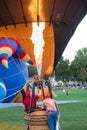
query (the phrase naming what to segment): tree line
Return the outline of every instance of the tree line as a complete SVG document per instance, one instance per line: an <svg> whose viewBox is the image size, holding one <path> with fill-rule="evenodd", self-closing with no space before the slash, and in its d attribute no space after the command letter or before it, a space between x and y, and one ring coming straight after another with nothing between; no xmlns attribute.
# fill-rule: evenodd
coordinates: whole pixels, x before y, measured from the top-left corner
<svg viewBox="0 0 87 130"><path fill-rule="evenodd" d="M83 48L79 50L78 50L73 61L70 63L69 59L64 59L64 58L62 55L55 69L55 78L58 82L59 80L66 81L81 81L82 83L87 82L87 48ZM29 73L29 77L31 77L35 74L37 74L37 70L36 67L28 66Z"/></svg>
<svg viewBox="0 0 87 130"><path fill-rule="evenodd" d="M78 50L73 61L70 63L68 59L65 59L65 61L62 55L57 65L55 70L55 74L56 80L68 81L72 80L70 81L81 81L82 83L87 82L87 48L83 48L79 50Z"/></svg>

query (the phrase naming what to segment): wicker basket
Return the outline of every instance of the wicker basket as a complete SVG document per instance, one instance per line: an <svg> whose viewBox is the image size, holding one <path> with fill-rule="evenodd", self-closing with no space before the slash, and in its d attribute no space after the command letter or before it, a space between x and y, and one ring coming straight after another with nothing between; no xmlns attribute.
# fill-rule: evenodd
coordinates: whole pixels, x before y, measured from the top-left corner
<svg viewBox="0 0 87 130"><path fill-rule="evenodd" d="M47 122L47 114L45 110L35 110L34 112L28 113L24 113L24 118L25 124L28 128L29 126L29 130L49 130L49 128Z"/></svg>

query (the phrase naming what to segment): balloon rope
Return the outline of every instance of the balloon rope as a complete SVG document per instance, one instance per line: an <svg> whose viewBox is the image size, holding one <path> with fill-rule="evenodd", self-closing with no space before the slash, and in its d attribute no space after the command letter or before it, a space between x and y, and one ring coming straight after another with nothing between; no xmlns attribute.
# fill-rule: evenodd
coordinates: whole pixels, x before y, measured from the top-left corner
<svg viewBox="0 0 87 130"><path fill-rule="evenodd" d="M20 92L23 88L19 90L16 92L15 92L8 96L0 100L1 101L5 100L10 97Z"/></svg>
<svg viewBox="0 0 87 130"><path fill-rule="evenodd" d="M7 92L20 88L22 86L24 86L24 84L20 84L20 85L14 88L6 90L9 91Z"/></svg>
<svg viewBox="0 0 87 130"><path fill-rule="evenodd" d="M16 73L10 76L7 76L1 79L5 79L13 77L19 75L21 72L17 72L19 73ZM22 72L24 72L24 70L26 70L25 68Z"/></svg>

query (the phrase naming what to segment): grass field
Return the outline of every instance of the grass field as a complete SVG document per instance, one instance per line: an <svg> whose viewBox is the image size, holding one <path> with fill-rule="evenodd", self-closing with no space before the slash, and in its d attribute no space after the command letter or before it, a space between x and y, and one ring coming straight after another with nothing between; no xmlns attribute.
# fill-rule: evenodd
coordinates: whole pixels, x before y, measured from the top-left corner
<svg viewBox="0 0 87 130"><path fill-rule="evenodd" d="M87 130L87 90L75 89L69 90L68 92L69 94L67 95L60 90L57 90L56 88L55 92L57 95L58 96L54 98L57 100L80 100L80 102L73 103L59 104L60 114L61 114L60 119L60 123L62 130ZM24 126L23 111L22 107L12 107L14 108L10 108L0 109L0 130L24 130Z"/></svg>
<svg viewBox="0 0 87 130"><path fill-rule="evenodd" d="M63 94L63 91L60 91L56 89L55 92L57 95L58 96L54 98L57 100L77 100L81 102L71 103L63 104L59 104L60 114L61 114L60 119L60 125L62 129L63 130L87 130L87 90L81 89L70 89L68 90L68 94L67 96L64 92Z"/></svg>

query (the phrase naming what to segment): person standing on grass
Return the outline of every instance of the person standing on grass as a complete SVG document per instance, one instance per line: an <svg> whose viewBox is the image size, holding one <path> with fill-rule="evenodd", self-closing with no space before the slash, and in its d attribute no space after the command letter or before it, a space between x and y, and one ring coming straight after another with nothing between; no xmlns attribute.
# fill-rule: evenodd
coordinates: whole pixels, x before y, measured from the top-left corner
<svg viewBox="0 0 87 130"><path fill-rule="evenodd" d="M46 109L47 113L48 121L48 125L50 129L50 130L60 130L60 128L58 129L57 124L58 126L58 122L59 110L55 101L55 100L50 97L50 95L46 95L45 98L42 103L42 108L45 109Z"/></svg>

